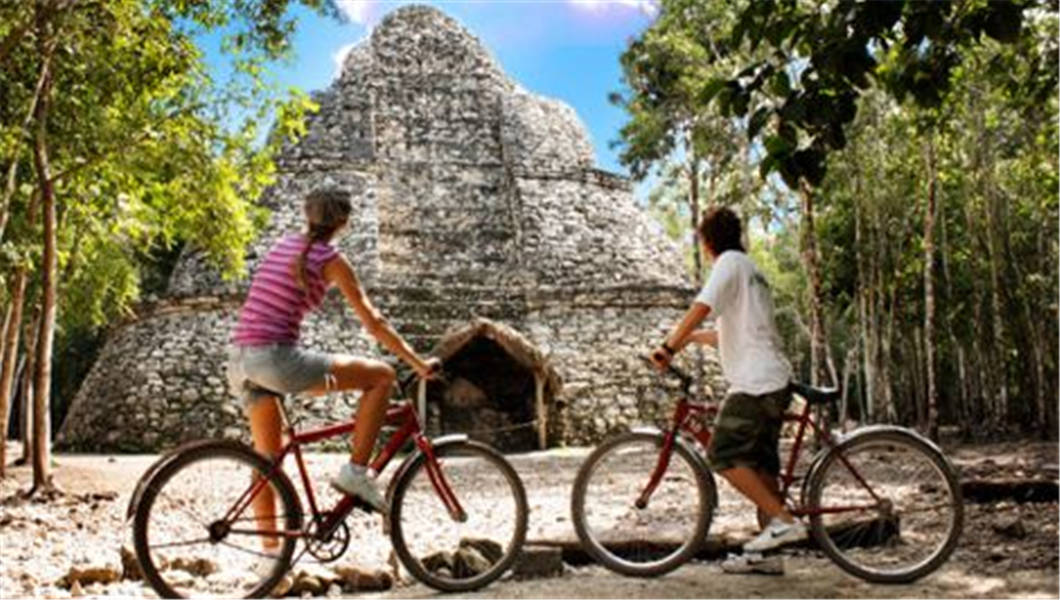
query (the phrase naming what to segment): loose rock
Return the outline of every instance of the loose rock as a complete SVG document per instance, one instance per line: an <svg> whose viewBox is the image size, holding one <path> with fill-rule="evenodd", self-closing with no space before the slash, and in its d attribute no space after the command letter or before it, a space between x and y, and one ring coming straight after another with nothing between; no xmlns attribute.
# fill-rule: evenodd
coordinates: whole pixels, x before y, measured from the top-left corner
<svg viewBox="0 0 1060 600"><path fill-rule="evenodd" d="M513 573L516 578L524 579L550 577L562 575L564 568L561 549L539 546L527 546L523 550L514 568Z"/></svg>

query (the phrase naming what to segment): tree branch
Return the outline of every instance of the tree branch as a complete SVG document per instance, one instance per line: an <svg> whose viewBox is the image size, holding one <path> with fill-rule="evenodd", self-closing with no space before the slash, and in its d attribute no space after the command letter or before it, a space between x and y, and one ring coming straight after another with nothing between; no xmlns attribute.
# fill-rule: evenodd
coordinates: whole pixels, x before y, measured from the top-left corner
<svg viewBox="0 0 1060 600"><path fill-rule="evenodd" d="M118 152L125 152L147 140L151 134L151 130L144 129L128 137L120 143L99 152L80 163L53 175L50 180L52 184L57 185L84 171L100 164ZM160 123L192 113L205 107L203 102L171 113L159 119Z"/></svg>
<svg viewBox="0 0 1060 600"><path fill-rule="evenodd" d="M33 122L41 98L44 91L46 81L50 75L52 59L56 42L53 38L50 42L42 62L33 97L22 124L20 138L24 137L29 133L29 129ZM17 146L11 158L11 163L7 172L3 195L0 199L0 240L2 242L10 212L10 203L14 196L17 186L18 157L21 151Z"/></svg>
<svg viewBox="0 0 1060 600"><path fill-rule="evenodd" d="M31 15L26 20L16 25L15 29L0 41L0 63L4 63L7 59L7 55L12 53L18 44L26 34L33 30L35 23L35 15ZM78 0L52 0L43 11L43 16L49 19L62 12L74 4Z"/></svg>

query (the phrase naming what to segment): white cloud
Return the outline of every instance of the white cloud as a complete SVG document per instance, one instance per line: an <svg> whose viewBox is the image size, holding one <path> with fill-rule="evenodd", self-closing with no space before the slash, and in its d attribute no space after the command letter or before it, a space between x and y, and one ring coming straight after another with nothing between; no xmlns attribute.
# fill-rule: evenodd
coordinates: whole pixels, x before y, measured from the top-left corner
<svg viewBox="0 0 1060 600"><path fill-rule="evenodd" d="M655 0L567 0L572 4L578 8L590 11L598 11L616 7L621 8L633 8L648 16L655 16L658 12L658 2Z"/></svg>
<svg viewBox="0 0 1060 600"><path fill-rule="evenodd" d="M334 62L334 66L333 79L340 77L342 74L345 61L349 53L359 42L354 42L344 45L339 48L331 55Z"/></svg>
<svg viewBox="0 0 1060 600"><path fill-rule="evenodd" d="M376 6L379 2L376 0L336 0L337 7L344 16L351 22L363 25L367 25L374 15Z"/></svg>

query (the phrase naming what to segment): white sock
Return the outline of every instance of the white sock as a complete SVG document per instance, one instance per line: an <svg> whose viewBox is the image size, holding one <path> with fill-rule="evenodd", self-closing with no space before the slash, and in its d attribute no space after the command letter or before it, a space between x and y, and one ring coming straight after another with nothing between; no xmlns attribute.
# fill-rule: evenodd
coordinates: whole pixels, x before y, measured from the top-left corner
<svg viewBox="0 0 1060 600"><path fill-rule="evenodd" d="M346 463L343 468L348 469L350 473L356 476L366 476L368 470L366 466L353 463Z"/></svg>

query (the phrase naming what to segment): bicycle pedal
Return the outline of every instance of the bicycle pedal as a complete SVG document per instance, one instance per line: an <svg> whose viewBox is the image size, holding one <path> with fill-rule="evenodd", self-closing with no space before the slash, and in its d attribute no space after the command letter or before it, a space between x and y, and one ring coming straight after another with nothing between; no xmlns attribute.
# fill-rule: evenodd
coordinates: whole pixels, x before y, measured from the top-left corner
<svg viewBox="0 0 1060 600"><path fill-rule="evenodd" d="M372 505L363 500L358 497L353 497L353 507L366 513L370 514L374 514L378 512Z"/></svg>

